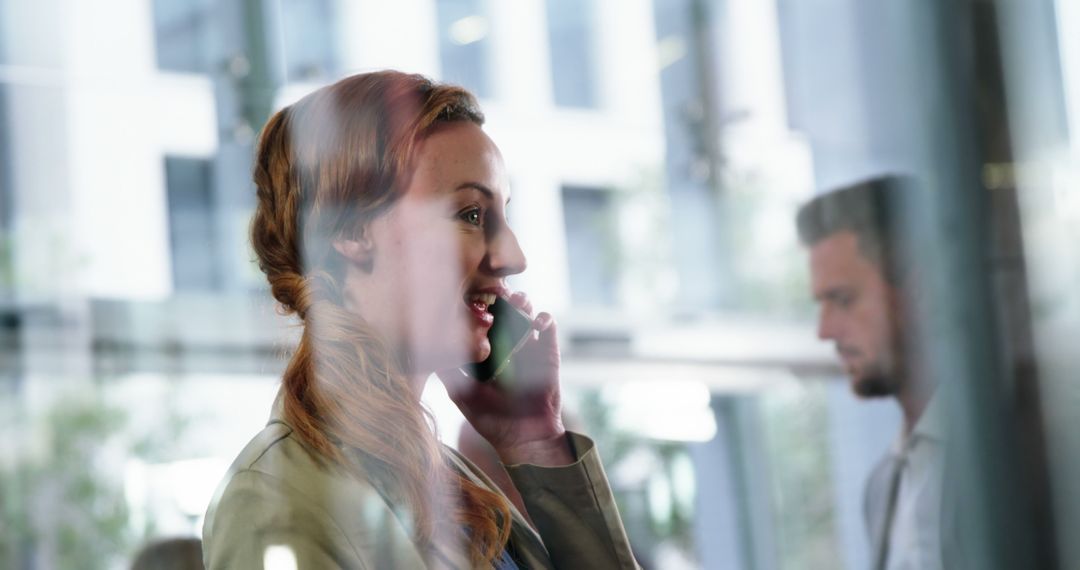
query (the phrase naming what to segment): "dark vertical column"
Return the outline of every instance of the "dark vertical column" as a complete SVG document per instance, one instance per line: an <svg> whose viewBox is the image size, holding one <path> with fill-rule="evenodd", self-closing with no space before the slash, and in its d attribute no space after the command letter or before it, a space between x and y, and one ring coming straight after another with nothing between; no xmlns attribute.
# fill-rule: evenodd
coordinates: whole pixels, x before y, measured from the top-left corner
<svg viewBox="0 0 1080 570"><path fill-rule="evenodd" d="M246 234L247 225L254 202L254 191L250 173L255 138L272 111L275 97L285 78L275 32L280 30L277 11L272 8L279 3L268 0L244 0L219 4L210 74L214 84L220 145L213 170L218 234L226 244L234 244ZM245 248L231 248L221 253L223 284L226 291L239 291L246 288L244 277L250 258Z"/></svg>
<svg viewBox="0 0 1080 570"><path fill-rule="evenodd" d="M655 0L654 11L658 41L682 46L682 56L661 69L660 77L666 147L665 176L672 207L672 227L680 284L680 309L690 314L731 305L731 274L725 263L725 227L718 178L720 159L716 113L718 108L715 91L711 3L703 0Z"/></svg>
<svg viewBox="0 0 1080 570"><path fill-rule="evenodd" d="M0 307L7 305L13 298L13 248L11 242L11 234L14 218L14 182L11 162L10 143L9 139L12 127L8 102L8 91L11 87L6 83L0 83ZM0 65L6 65L8 61L7 45L0 37ZM0 5L0 30L5 30L6 6Z"/></svg>
<svg viewBox="0 0 1080 570"><path fill-rule="evenodd" d="M1044 0L1029 2L978 3L974 5L980 93L985 93L977 109L985 135L982 183L989 193L990 229L990 278L999 324L997 341L1006 378L1006 428L1012 437L1004 441L1016 471L1011 475L1024 491L1013 494L1017 518L1004 521L1003 533L1027 532L1017 544L1020 561L1033 567L1053 569L1059 566L1047 441L1035 350L1028 277L1015 171L1020 158L1017 151L1022 144L1042 146L1063 143L1067 138L1064 104L1052 3ZM1034 91L1038 96L1038 106L1022 106L1010 90ZM1006 82L1006 60L1018 63L1011 82ZM1010 487L997 489L997 493L1009 493ZM1019 130L1028 131L1023 143ZM1009 43L1005 34L1013 36Z"/></svg>
<svg viewBox="0 0 1080 570"><path fill-rule="evenodd" d="M928 248L921 249L930 297L924 316L929 326L925 335L935 371L943 379L950 425L946 514L953 514L960 549L953 561L971 569L1057 568L1035 365L1032 356L1030 322L1015 190L1011 184L988 184L990 166L1011 163L1013 153L998 31L998 10L992 2L942 2L922 4L916 22L929 35L918 62L937 91L931 95L929 185L912 211L920 213Z"/></svg>
<svg viewBox="0 0 1080 570"><path fill-rule="evenodd" d="M8 102L8 91L10 87L5 83L0 83L0 265L0 300L8 299L11 274L10 261L10 245L9 241L14 219L14 196L13 187L14 183L11 164L10 144L9 140L12 127ZM4 60L0 55L0 63Z"/></svg>
<svg viewBox="0 0 1080 570"><path fill-rule="evenodd" d="M694 537L702 567L708 569L742 568L748 570L771 570L778 567L777 552L774 540L768 468L756 398L741 396L713 396L711 404L718 431L710 442L692 444L688 447L694 464L697 492L694 522Z"/></svg>
<svg viewBox="0 0 1080 570"><path fill-rule="evenodd" d="M1080 361L1080 354L1068 347L1075 346L1075 335L1064 334L1056 328L1064 315L1055 302L1069 294L1035 294L1030 304L1019 305L1012 319L1020 324L1010 328L1024 335L1016 341L1027 351L1015 359L1021 371L1018 375L1017 404L1019 411L1021 449L1044 456L1025 459L1029 485L1039 485L1032 502L1032 515L1039 525L1035 547L1037 552L1057 551L1060 568L1071 568L1080 563L1080 549L1074 539L1080 507L1080 496L1077 492L1080 422L1080 394L1076 371ZM998 2L997 17L1010 122L1013 127L1011 161L995 165L985 178L1002 200L1017 201L1016 170L1026 170L1022 200L1024 213L1043 212L1023 220L1032 225L1043 215L1056 225L1066 219L1049 213L1054 211L1052 176L1046 176L1047 160L1071 146L1058 29L1057 6L1067 5L1049 0L1035 0L1026 2ZM1061 255L1063 251L1036 251L1023 247L1020 216L1013 209L1004 221L1012 230L1004 234L1008 248L1016 253L1009 258L1023 261L1022 252L1031 250L1030 267L1044 279L1050 255ZM1029 297L1026 264L1020 263L1002 285L1019 296ZM1047 471L1056 471L1055 486L1046 485ZM1045 230L1031 225L1023 233L1029 236ZM1068 256L1076 245L1060 239ZM1031 352L1037 352L1039 367L1036 372ZM1078 133L1072 132L1074 145ZM1048 247L1045 241L1035 246ZM1041 344L1036 349L1033 337ZM1045 459L1052 456L1053 466ZM1059 260L1067 266L1069 259Z"/></svg>
<svg viewBox="0 0 1080 570"><path fill-rule="evenodd" d="M22 318L18 309L14 304L14 250L12 233L15 213L14 179L10 145L12 124L7 92L11 87L6 83L0 83L0 394L8 389L17 390L22 374L22 358L20 326ZM0 37L0 64L8 64L7 47ZM6 6L0 5L0 30L5 28Z"/></svg>

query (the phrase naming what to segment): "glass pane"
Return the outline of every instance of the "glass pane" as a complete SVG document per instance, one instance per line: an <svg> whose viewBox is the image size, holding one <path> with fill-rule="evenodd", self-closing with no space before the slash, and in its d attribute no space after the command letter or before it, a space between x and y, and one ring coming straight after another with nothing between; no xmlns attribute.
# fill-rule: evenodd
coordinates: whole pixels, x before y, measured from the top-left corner
<svg viewBox="0 0 1080 570"><path fill-rule="evenodd" d="M615 225L616 220L612 197L606 190L593 188L563 187L562 194L564 217L568 233L568 240L573 246L568 252L571 275L571 296L575 304L582 306L609 306L615 304L617 279L619 268L618 234Z"/></svg>
<svg viewBox="0 0 1080 570"><path fill-rule="evenodd" d="M597 103L594 84L596 80L594 38L596 33L593 14L594 7L591 1L546 0L552 79L555 105L570 107L595 107Z"/></svg>
<svg viewBox="0 0 1080 570"><path fill-rule="evenodd" d="M533 480L580 481L565 470L506 470L516 451L462 401L462 394L527 395L507 374L487 384L452 374L482 358L496 296L519 290L557 322L544 378L559 380L561 412L525 399L558 437L562 426L593 441L544 448L584 461L614 500L602 517L564 515L565 528L618 514L635 558L646 568L770 569L900 567L1071 568L1080 555L1080 454L1075 340L1080 334L1080 193L1080 12L1073 1L869 3L852 0L651 0L500 3L477 0L399 2L157 0L148 3L0 2L0 421L0 568L163 567L164 559L199 563L208 511L286 505L263 494L310 483L315 499L361 528L346 540L385 568L430 552L410 509L514 505L523 516L545 511L526 491ZM389 68L432 76L474 93L486 119L480 133L468 98L426 117L453 122L423 129L412 147L395 137L414 132L415 105L439 99L368 83L386 75L338 76ZM213 499L234 461L265 444L268 471L301 456L314 474L222 507ZM302 544L336 545L333 532L253 545L250 564L324 567ZM450 509L431 528L449 529L447 559L477 551L480 539L507 519L482 510L470 524ZM252 515L224 542L209 528L207 557L271 531ZM524 517L506 549L493 548L493 558L559 555L523 538ZM464 164L469 176L423 177ZM313 529L334 520L300 509ZM515 371L531 349L521 348L503 369ZM273 145L256 152L264 124ZM538 524L550 546L562 540Z"/></svg>
<svg viewBox="0 0 1080 570"><path fill-rule="evenodd" d="M209 162L204 160L167 157L165 163L173 270L174 287L179 291L211 291L223 287L219 271L218 246L214 200Z"/></svg>
<svg viewBox="0 0 1080 570"><path fill-rule="evenodd" d="M282 44L287 80L297 81L325 80L334 76L338 71L338 50L336 46L335 8L336 4L333 0L281 0L281 10Z"/></svg>
<svg viewBox="0 0 1080 570"><path fill-rule="evenodd" d="M477 96L486 98L492 95L489 79L489 58L491 25L488 6L486 0L440 0L436 2L439 36L439 52L442 80L461 85L473 91Z"/></svg>
<svg viewBox="0 0 1080 570"><path fill-rule="evenodd" d="M153 5L154 27L154 36L158 68L163 70L196 73L210 73L212 64L210 47L212 39L212 3L208 0L154 0Z"/></svg>

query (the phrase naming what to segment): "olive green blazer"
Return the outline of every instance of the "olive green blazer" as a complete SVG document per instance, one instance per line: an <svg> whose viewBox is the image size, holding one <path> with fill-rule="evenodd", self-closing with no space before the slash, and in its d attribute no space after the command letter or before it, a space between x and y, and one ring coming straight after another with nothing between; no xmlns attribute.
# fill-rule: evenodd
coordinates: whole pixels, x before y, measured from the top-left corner
<svg viewBox="0 0 1080 570"><path fill-rule="evenodd" d="M288 547L299 569L419 569L428 567L401 517L394 513L399 506L392 493L392 476L361 478L325 461L305 445L281 419L278 406L269 423L241 452L221 483L206 515L203 531L204 563L209 570L262 569L269 548L272 556ZM514 507L509 552L521 568L639 568L633 556L593 441L581 435L568 435L578 460L569 466L551 468L532 465L516 465L506 467L539 531L535 531ZM470 564L458 547L437 546L429 561L439 568L470 568ZM496 486L473 464L453 450L446 448L449 463L479 484L497 491Z"/></svg>

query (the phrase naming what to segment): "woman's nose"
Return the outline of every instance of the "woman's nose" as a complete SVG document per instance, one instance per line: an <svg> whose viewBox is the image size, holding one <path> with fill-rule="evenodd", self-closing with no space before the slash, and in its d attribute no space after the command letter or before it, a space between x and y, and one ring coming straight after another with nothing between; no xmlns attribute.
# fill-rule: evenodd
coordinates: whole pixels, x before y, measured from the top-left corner
<svg viewBox="0 0 1080 570"><path fill-rule="evenodd" d="M527 268L527 261L514 233L508 226L503 226L499 232L493 236L489 244L488 260L492 272L501 277L522 273Z"/></svg>

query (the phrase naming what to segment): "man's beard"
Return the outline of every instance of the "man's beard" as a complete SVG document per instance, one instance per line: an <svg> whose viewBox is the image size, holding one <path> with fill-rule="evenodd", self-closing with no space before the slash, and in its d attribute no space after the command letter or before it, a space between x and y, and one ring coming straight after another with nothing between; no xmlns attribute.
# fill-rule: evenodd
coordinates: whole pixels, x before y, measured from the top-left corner
<svg viewBox="0 0 1080 570"><path fill-rule="evenodd" d="M891 397L896 395L899 391L903 374L902 361L893 356L899 352L893 352L877 360L860 371L852 370L853 390L857 396L865 398Z"/></svg>
<svg viewBox="0 0 1080 570"><path fill-rule="evenodd" d="M856 379L853 384L853 390L857 396L864 398L869 398L890 397L896 395L898 388L898 384L893 376L882 374L869 374Z"/></svg>
<svg viewBox="0 0 1080 570"><path fill-rule="evenodd" d="M844 357L846 371L850 380L852 392L860 398L879 398L896 396L900 391L906 375L905 343L899 331L895 331L891 341L885 345L889 348L883 350L863 349L838 343L837 348L840 355Z"/></svg>

